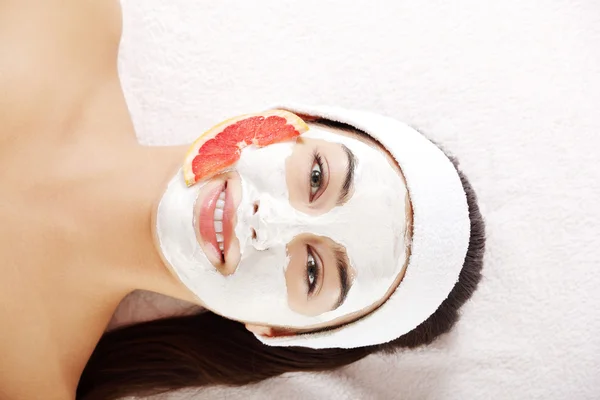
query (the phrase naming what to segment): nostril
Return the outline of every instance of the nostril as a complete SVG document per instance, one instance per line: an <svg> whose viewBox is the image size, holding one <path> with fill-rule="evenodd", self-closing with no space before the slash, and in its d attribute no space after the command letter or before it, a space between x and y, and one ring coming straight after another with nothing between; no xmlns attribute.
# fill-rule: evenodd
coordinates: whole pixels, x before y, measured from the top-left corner
<svg viewBox="0 0 600 400"><path fill-rule="evenodd" d="M253 214L256 214L258 211L259 207L259 203L257 200L255 203L254 201L253 208Z"/></svg>
<svg viewBox="0 0 600 400"><path fill-rule="evenodd" d="M257 237L257 235L255 229L251 228L252 238L252 239L256 239Z"/></svg>

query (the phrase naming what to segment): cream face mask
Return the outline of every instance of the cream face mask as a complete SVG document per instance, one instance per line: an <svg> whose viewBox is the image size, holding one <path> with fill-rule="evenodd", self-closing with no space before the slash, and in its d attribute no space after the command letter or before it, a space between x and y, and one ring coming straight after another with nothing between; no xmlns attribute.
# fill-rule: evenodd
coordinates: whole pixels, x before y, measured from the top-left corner
<svg viewBox="0 0 600 400"><path fill-rule="evenodd" d="M158 206L156 232L161 253L184 284L212 311L231 319L258 324L301 328L330 321L365 308L382 299L399 274L402 263L398 261L406 257L405 237L406 225L406 188L400 175L389 163L382 151L354 138L313 126L302 137L343 145L353 154L356 160L352 190L348 200L322 213L309 213L290 200L294 171L289 171L289 160L299 143L289 141L270 145L263 148L248 147L242 151L241 158L230 172L240 177L231 183L241 185L238 198L227 199L235 210L235 225L233 231L239 247L239 262L232 273L224 275L212 264L199 242L197 200L212 180L188 188L185 184L181 172L173 177ZM286 275L290 257L288 245L302 235L311 235L328 238L346 251L350 269L351 285L344 302L333 310L316 315L306 315L295 310L289 304L290 279ZM336 266L328 265L325 273L334 273Z"/></svg>

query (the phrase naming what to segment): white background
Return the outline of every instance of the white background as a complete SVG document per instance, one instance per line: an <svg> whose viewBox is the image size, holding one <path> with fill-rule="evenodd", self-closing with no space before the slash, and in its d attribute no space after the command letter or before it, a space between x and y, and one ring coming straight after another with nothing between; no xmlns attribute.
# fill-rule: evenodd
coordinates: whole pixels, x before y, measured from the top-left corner
<svg viewBox="0 0 600 400"><path fill-rule="evenodd" d="M155 145L188 143L206 129L225 118L286 101L331 104L373 110L405 120L454 153L477 191L487 224L488 238L483 282L454 330L427 348L386 357L374 356L336 373L294 374L240 389L212 389L168 397L183 399L576 399L600 399L600 155L600 1L507 0L499 1L287 1L123 0L124 30L119 69L140 142Z"/></svg>

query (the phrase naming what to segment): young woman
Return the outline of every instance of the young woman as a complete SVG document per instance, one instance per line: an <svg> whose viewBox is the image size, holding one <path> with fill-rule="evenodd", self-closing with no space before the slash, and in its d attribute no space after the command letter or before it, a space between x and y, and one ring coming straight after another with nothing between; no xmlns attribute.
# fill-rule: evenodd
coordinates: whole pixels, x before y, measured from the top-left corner
<svg viewBox="0 0 600 400"><path fill-rule="evenodd" d="M308 131L298 138L260 148L251 146L243 150L239 162L188 188L180 171L188 147L145 147L138 145L117 75L116 60L121 31L119 3L115 1L0 1L0 254L2 261L0 287L1 355L0 391L2 398L111 399L126 395L145 395L192 386L251 383L290 371L320 371L344 366L375 352L427 344L455 324L460 306L469 298L479 281L484 241L483 224L472 189L453 161L416 131L392 119L368 113L325 107L291 106L276 107L308 122ZM137 288L188 302L206 311L106 329L120 302Z"/></svg>

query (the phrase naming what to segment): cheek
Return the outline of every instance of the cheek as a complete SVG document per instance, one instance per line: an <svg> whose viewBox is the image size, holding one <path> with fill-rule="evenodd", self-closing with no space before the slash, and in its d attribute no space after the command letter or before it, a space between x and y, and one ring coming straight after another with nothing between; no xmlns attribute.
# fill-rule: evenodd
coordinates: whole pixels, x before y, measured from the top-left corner
<svg viewBox="0 0 600 400"><path fill-rule="evenodd" d="M243 179L253 184L258 190L268 192L274 191L279 192L286 183L285 170L286 172L286 161L292 152L294 142L275 143L262 148L257 148L253 146L244 149L236 166L236 169Z"/></svg>
<svg viewBox="0 0 600 400"><path fill-rule="evenodd" d="M225 277L224 284L230 289L234 289L244 293L248 298L248 300L254 300L253 297L262 298L267 298L275 295L283 300L287 299L286 279L283 267L288 260L284 246L262 251L252 249L244 253L236 271L232 275Z"/></svg>
<svg viewBox="0 0 600 400"><path fill-rule="evenodd" d="M286 160L286 183L289 193L289 201L292 206L297 209L303 209L308 199L307 196L307 189L305 189L303 178L307 174L305 165L309 163L299 161L304 159L296 153Z"/></svg>

